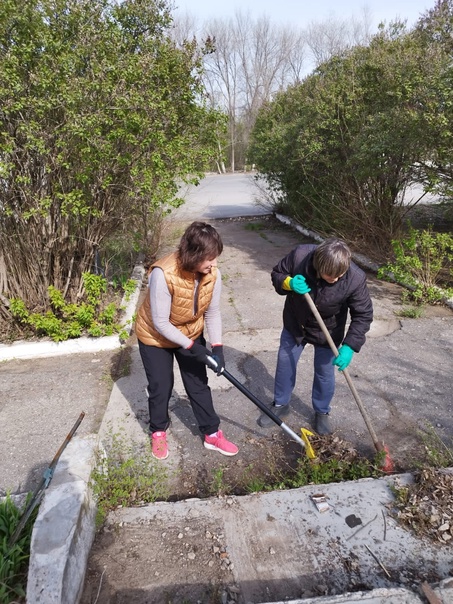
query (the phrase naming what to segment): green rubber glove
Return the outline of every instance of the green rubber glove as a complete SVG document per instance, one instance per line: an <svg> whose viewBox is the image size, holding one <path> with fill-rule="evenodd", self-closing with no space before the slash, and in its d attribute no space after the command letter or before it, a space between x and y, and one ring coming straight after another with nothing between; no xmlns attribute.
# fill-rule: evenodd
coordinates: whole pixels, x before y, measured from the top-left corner
<svg viewBox="0 0 453 604"><path fill-rule="evenodd" d="M343 344L339 350L339 354L332 362L333 365L338 366L340 372L348 367L352 359L354 352L347 344Z"/></svg>
<svg viewBox="0 0 453 604"><path fill-rule="evenodd" d="M304 294L308 293L312 290L308 285L304 276L299 274L293 277L289 282L290 287L295 293L300 294Z"/></svg>

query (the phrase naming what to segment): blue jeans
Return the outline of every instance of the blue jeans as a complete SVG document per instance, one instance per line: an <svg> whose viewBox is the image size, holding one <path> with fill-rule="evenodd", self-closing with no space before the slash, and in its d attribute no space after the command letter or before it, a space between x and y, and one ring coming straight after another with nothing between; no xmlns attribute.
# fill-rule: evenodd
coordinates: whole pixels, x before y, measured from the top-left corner
<svg viewBox="0 0 453 604"><path fill-rule="evenodd" d="M297 365L305 345L298 345L289 331L283 328L280 339L274 385L274 402L278 405L285 405L289 404L296 380ZM335 391L335 368L332 364L334 354L330 348L314 346L314 374L312 390L312 405L315 412L324 413L330 413L330 404Z"/></svg>

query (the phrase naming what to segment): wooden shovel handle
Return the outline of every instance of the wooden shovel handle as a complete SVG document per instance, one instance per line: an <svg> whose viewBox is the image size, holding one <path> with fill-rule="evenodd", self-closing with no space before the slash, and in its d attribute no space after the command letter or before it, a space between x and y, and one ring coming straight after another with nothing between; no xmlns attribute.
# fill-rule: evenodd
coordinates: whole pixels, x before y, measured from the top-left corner
<svg viewBox="0 0 453 604"><path fill-rule="evenodd" d="M377 451L383 450L383 445L379 442L375 431L371 423L369 415L354 385L347 369L344 369L342 372L347 382L349 387L361 413L374 444ZM336 357L340 354L322 318L314 302L308 293L303 294L325 337L335 356Z"/></svg>

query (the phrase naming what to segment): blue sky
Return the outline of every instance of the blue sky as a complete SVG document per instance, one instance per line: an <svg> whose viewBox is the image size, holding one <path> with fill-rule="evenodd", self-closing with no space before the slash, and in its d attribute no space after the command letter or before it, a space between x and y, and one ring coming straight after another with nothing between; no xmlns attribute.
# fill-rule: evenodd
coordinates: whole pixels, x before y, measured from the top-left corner
<svg viewBox="0 0 453 604"><path fill-rule="evenodd" d="M188 12L203 21L212 17L223 18L231 16L238 10L258 16L266 15L274 22L304 28L311 22L315 21L319 22L330 18L343 19L356 18L360 20L365 7L368 11L372 24L373 29L376 29L379 22L384 20L388 22L396 18L407 19L409 26L414 24L420 15L435 5L435 0L370 0L368 2L361 0L225 0L221 1L205 0L173 0L179 12Z"/></svg>

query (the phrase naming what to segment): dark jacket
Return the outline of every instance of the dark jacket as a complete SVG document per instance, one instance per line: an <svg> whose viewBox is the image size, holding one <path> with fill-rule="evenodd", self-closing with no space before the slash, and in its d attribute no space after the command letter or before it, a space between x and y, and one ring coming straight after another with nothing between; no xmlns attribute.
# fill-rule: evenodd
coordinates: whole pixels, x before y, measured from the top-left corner
<svg viewBox="0 0 453 604"><path fill-rule="evenodd" d="M366 274L353 262L345 274L335 284L329 284L317 276L313 263L313 257L316 246L303 244L296 247L273 268L271 275L273 284L277 293L286 296L283 313L283 325L295 338L298 343L309 343L322 346L329 346L303 295L283 289L282 285L287 276L304 275L311 290L310 294L337 347L342 343L347 344L357 353L365 342L365 334L369 331L373 318L373 308L366 282ZM349 309L351 320L346 336L344 336Z"/></svg>

